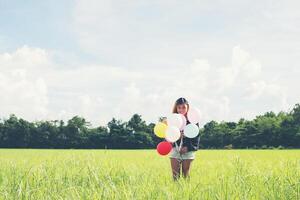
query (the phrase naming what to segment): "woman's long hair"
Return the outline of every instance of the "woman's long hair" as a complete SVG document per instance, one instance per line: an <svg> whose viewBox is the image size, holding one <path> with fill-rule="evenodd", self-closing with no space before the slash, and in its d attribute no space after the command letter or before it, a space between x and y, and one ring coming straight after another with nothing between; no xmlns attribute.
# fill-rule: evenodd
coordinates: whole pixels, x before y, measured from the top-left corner
<svg viewBox="0 0 300 200"><path fill-rule="evenodd" d="M182 98L177 99L173 107L173 111L171 112L175 113L179 113L177 111L177 106L179 105L186 104L188 108L189 111L189 104L187 100L185 98L181 97Z"/></svg>

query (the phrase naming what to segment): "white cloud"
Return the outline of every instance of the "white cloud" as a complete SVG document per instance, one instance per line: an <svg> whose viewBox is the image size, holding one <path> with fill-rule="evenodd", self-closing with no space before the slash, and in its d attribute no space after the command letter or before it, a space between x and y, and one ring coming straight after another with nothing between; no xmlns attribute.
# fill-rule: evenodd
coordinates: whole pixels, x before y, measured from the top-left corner
<svg viewBox="0 0 300 200"><path fill-rule="evenodd" d="M191 104L201 109L204 124L209 120L236 120L241 117L250 117L265 111L286 109L291 106L286 89L277 82L268 80L264 75L261 63L249 53L239 46L233 47L231 63L224 67L216 67L211 65L208 60L196 58L184 67L158 69L145 69L141 70L99 65L58 66L46 50L24 46L11 53L0 54L0 85L1 97L0 101L1 115L5 116L11 113L30 119L68 119L75 115L80 115L92 121L93 125L105 124L113 117L120 118L126 121L133 113L140 113L148 121L155 122L159 116L167 116L171 111L172 105L177 98L183 96L190 100Z"/></svg>
<svg viewBox="0 0 300 200"><path fill-rule="evenodd" d="M190 1L186 3L179 1L141 1L137 2L125 1L113 1L77 0L74 7L72 28L80 46L84 51L97 56L113 65L144 67L170 67L184 65L195 57L203 57L209 59L211 64L223 65L228 57L229 50L238 43L251 52L264 64L265 68L270 67L279 69L281 65L287 63L292 64L298 62L299 53L300 31L298 24L300 17L299 11L300 3L296 1L245 1L241 2L237 1Z"/></svg>
<svg viewBox="0 0 300 200"><path fill-rule="evenodd" d="M13 113L28 119L53 119L58 118L67 119L75 115L81 115L92 121L94 125L103 124L114 117L126 120L135 112L142 114L147 121L156 121L158 117L169 113L176 98L183 96L189 99L192 104L198 106L202 112L203 122L210 120L236 120L241 117L251 117L269 110L277 111L290 108L300 100L299 80L300 34L299 22L300 18L300 1L210 1L206 0L185 2L173 0L134 1L84 0L76 0L73 8L65 8L65 26L53 35L52 41L63 41L56 44L49 43L34 35L24 34L27 42L39 44L41 48L35 48L30 45L7 51L20 43L24 38L12 38L8 28L0 36L0 117ZM27 28L28 30L41 28L41 33L48 35L48 29L39 26ZM43 49L51 44L54 50ZM67 15L69 9L73 9L72 16ZM57 22L50 17L49 22ZM54 58L53 51L57 54Z"/></svg>
<svg viewBox="0 0 300 200"><path fill-rule="evenodd" d="M185 96L204 110L205 120L214 119L236 119L244 116L244 111L250 116L270 110L278 110L287 109L299 101L300 94L295 86L299 84L298 62L299 58L300 30L297 25L300 18L299 11L300 4L296 1L255 1L228 1L224 2L204 1L192 1L186 4L179 1L141 1L134 3L127 1L117 2L76 0L73 16L73 28L79 44L84 51L97 56L109 64L122 66L124 69L148 75L133 81L144 99L135 105L152 105L164 114L169 112L174 99L180 96ZM146 117L153 115L144 110ZM162 105L154 105L155 101ZM126 86L131 85L127 81Z"/></svg>
<svg viewBox="0 0 300 200"><path fill-rule="evenodd" d="M36 119L40 117L45 117L48 112L47 107L48 103L47 90L47 86L43 77L41 76L32 77L28 69L33 68L43 67L43 65L47 64L47 57L44 50L36 48L29 48L25 46L18 49L13 53L8 53L0 54L0 93L1 91L0 105L1 115L6 116L13 113L18 114L24 117L32 119Z"/></svg>

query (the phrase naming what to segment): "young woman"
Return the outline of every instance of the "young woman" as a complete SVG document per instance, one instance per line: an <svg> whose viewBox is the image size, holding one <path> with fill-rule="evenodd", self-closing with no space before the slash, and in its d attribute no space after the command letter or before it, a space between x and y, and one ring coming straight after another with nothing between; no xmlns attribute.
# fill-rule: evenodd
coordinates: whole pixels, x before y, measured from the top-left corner
<svg viewBox="0 0 300 200"><path fill-rule="evenodd" d="M180 176L180 172L182 167L182 173L184 178L189 177L189 172L191 164L195 157L195 151L197 151L199 147L200 138L199 134L197 137L193 138L188 138L183 135L183 131L181 131L181 138L173 144L173 148L170 154L170 156L172 172L174 180L177 180ZM173 113L177 113L181 114L185 116L187 120L187 125L188 124L190 123L187 118L187 113L189 109L189 105L188 101L184 98L180 98L178 99L177 99L173 108ZM197 126L199 126L198 123Z"/></svg>

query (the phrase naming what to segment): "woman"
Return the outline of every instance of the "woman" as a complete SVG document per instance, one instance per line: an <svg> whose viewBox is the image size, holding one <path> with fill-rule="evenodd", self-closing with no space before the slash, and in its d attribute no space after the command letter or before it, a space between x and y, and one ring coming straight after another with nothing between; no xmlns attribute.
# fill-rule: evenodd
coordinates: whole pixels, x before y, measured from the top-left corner
<svg viewBox="0 0 300 200"><path fill-rule="evenodd" d="M172 172L174 180L177 180L180 176L181 167L182 169L182 173L184 178L185 178L189 177L189 173L191 164L195 157L195 151L197 151L199 147L200 137L200 135L194 138L188 138L184 136L182 130L181 132L181 138L173 144L173 148L170 154L170 156ZM188 125L190 123L187 118L187 113L189 109L189 105L188 101L184 98L180 98L178 99L177 99L173 108L173 113L177 113L181 114L186 117ZM199 124L196 125L199 126Z"/></svg>

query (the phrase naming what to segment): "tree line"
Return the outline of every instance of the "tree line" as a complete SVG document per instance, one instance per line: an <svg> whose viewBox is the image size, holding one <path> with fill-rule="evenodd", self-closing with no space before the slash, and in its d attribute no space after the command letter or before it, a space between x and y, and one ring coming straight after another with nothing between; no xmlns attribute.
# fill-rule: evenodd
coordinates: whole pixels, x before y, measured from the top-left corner
<svg viewBox="0 0 300 200"><path fill-rule="evenodd" d="M156 137L153 132L154 123L147 124L139 114L135 114L126 122L113 118L106 126L92 127L90 123L80 116L75 116L66 122L62 120L42 121L29 122L12 114L9 118L0 120L0 148L44 148L67 149L73 148L76 149L145 149L154 148L162 139ZM252 120L241 119L237 122L221 122L211 121L205 124L200 130L200 148L225 148L229 149L234 148L300 148L300 104L296 104L290 112L280 112L276 114L273 112L266 112L265 114L257 116Z"/></svg>

